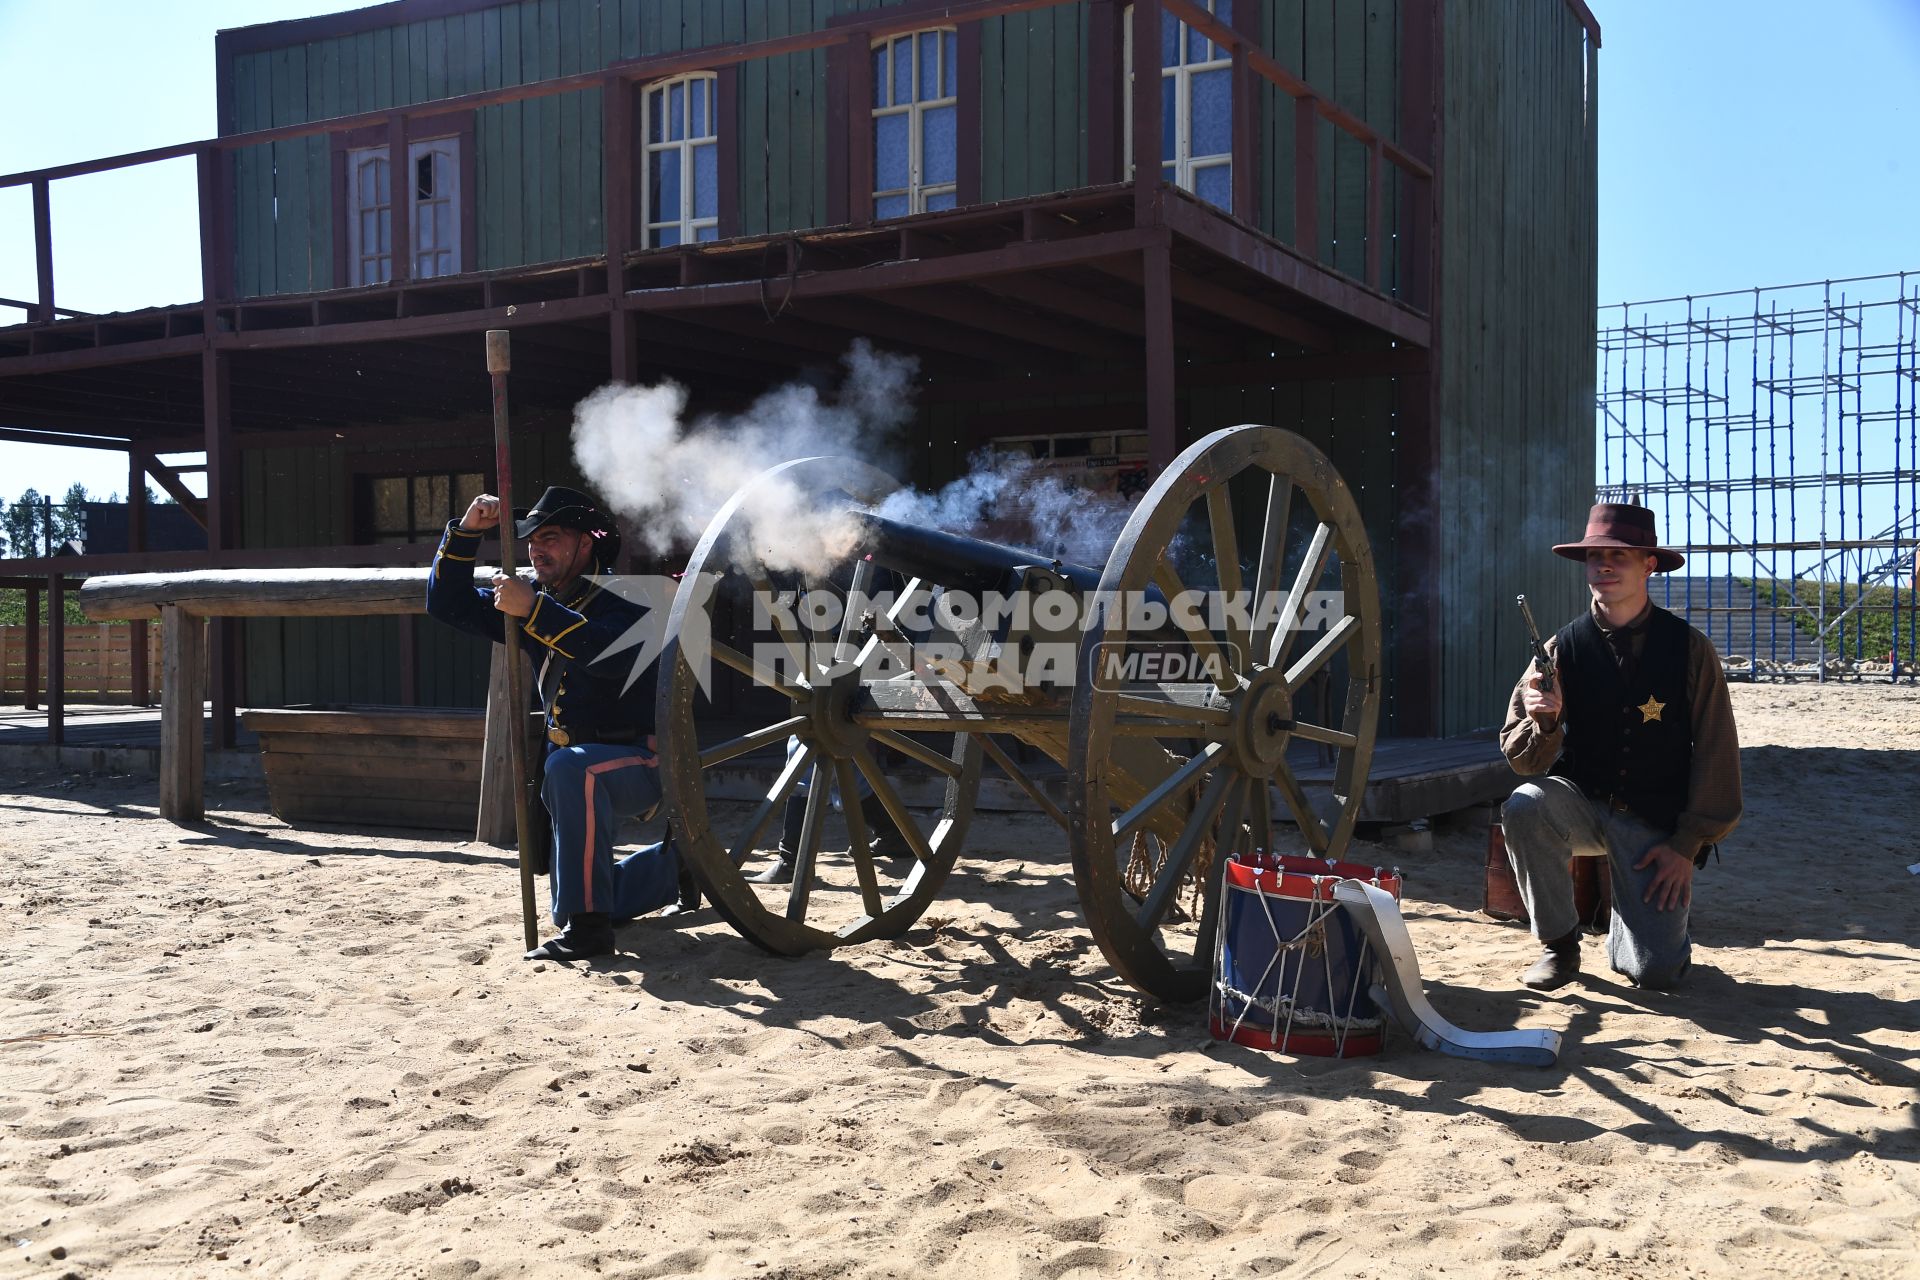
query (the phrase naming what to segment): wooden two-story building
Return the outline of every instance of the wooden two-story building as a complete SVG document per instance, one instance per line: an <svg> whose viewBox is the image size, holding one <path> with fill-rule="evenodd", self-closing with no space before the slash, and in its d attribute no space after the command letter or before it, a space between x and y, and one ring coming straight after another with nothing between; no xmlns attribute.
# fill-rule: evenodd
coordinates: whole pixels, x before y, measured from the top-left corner
<svg viewBox="0 0 1920 1280"><path fill-rule="evenodd" d="M1571 612L1577 597L1545 546L1577 521L1591 495L1598 25L1577 0L399 0L355 11L220 33L217 138L0 178L33 192L39 295L0 337L0 438L125 450L133 471L191 498L159 455L204 451L208 550L0 563L0 578L40 587L77 572L201 566L419 563L446 516L491 479L483 330L512 329L519 488L570 481L570 406L608 380L679 379L700 408L724 410L835 360L857 336L920 359L913 480L934 484L995 438L1058 457L1151 471L1199 434L1243 421L1285 425L1321 444L1361 496L1387 597L1390 731L1451 733L1494 720L1522 651L1508 613L1516 589ZM477 704L485 655L447 630L382 618L218 624L213 641L219 733L234 706L341 700ZM50 188L66 177L193 155L199 170L202 301L97 317L70 314L56 300Z"/></svg>

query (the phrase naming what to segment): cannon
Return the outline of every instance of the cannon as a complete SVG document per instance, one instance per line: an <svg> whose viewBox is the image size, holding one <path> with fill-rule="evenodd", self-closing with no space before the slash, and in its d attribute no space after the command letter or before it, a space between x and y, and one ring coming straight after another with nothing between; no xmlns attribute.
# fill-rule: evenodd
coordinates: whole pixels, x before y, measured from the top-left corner
<svg viewBox="0 0 1920 1280"><path fill-rule="evenodd" d="M902 934L926 911L960 854L988 762L1006 774L1067 831L1076 891L1092 936L1121 977L1149 996L1173 1003L1205 995L1221 903L1221 868L1234 852L1286 843L1319 856L1340 857L1354 832L1373 750L1381 681L1381 620L1375 569L1356 500L1328 459L1296 433L1251 424L1215 432L1185 450L1137 502L1102 568L1064 564L1042 554L885 518L874 509L900 485L877 468L844 457L794 460L749 481L713 518L689 560L666 623L657 708L665 801L685 858L719 912L746 939L787 955ZM761 500L772 491L836 514L845 552L827 572L770 569L752 546ZM709 772L750 753L798 742L744 824L718 824L709 803ZM699 730L715 708L704 674L709 661L775 692L779 713L746 732L703 744ZM791 885L752 884L745 866L803 782L807 798ZM944 783L943 803L929 823L907 805L891 757L910 759ZM856 795L869 788L912 851L910 860L875 856ZM763 605L745 640L717 622L744 588ZM1060 806L1018 757L1040 754L1063 770L1066 804ZM849 850L823 850L830 790L842 795ZM1312 797L1297 776L1304 760L1333 765L1330 796ZM810 626L788 604L826 600L841 610L814 609ZM1002 607L986 611L954 603L989 591ZM1193 608L1205 596L1230 607Z"/></svg>

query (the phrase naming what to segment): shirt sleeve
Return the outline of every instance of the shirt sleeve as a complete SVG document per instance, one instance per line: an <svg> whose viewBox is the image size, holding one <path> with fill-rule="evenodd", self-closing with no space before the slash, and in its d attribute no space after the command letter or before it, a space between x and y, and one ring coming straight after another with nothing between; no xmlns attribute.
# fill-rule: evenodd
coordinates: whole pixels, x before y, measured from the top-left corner
<svg viewBox="0 0 1920 1280"><path fill-rule="evenodd" d="M1511 693L1506 717L1499 738L1501 750L1515 771L1525 777L1545 774L1558 757L1564 741L1564 724L1557 720L1551 728L1545 728L1524 710L1523 697L1534 666L1531 660ZM1554 651L1555 637L1544 642L1550 654Z"/></svg>
<svg viewBox="0 0 1920 1280"><path fill-rule="evenodd" d="M1704 845L1721 841L1735 829L1744 810L1737 731L1721 661L1710 639L1696 630L1690 634L1688 677L1693 739L1687 802L1676 822L1675 833L1669 842L1674 851L1690 859L1696 858Z"/></svg>
<svg viewBox="0 0 1920 1280"><path fill-rule="evenodd" d="M426 608L429 615L456 628L504 644L505 634L502 616L494 607L491 590L474 587L473 578L481 534L460 528L457 521L449 521L432 563L427 589Z"/></svg>
<svg viewBox="0 0 1920 1280"><path fill-rule="evenodd" d="M624 610L609 610L596 616L589 616L561 604L548 594L536 594L533 612L525 619L524 632L528 638L564 657L584 664L593 662L630 631L636 619Z"/></svg>

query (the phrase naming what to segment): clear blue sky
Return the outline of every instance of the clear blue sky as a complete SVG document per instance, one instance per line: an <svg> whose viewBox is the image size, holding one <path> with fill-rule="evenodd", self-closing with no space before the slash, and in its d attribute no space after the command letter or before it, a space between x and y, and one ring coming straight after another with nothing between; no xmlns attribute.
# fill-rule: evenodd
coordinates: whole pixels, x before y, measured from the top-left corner
<svg viewBox="0 0 1920 1280"><path fill-rule="evenodd" d="M1920 160L1915 100L1920 78L1920 0L1591 0L1604 29L1599 86L1601 134L1600 299L1608 302L1920 268ZM0 0L0 78L14 112L0 146L0 171L8 172L210 136L215 132L213 37L217 29L357 7L315 0ZM56 271L60 301L83 310L113 310L198 297L193 167L183 159L128 177L93 177L55 183ZM13 497L29 485L59 494L77 479L99 493L125 489L125 470L117 455L0 444L0 492ZM30 298L34 290L30 209L25 188L0 193L0 296Z"/></svg>

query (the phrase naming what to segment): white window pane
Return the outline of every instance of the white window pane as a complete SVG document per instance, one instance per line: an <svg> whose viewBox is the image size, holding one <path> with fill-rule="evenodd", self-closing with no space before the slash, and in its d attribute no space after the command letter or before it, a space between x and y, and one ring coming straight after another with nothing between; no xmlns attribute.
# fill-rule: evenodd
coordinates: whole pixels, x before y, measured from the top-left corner
<svg viewBox="0 0 1920 1280"><path fill-rule="evenodd" d="M390 257L383 256L378 259L377 278L377 283L385 283L391 280L392 270Z"/></svg>
<svg viewBox="0 0 1920 1280"><path fill-rule="evenodd" d="M681 217L680 156L678 148L652 153L649 159L649 188L648 219L653 222L676 221Z"/></svg>
<svg viewBox="0 0 1920 1280"><path fill-rule="evenodd" d="M1205 62L1213 57L1213 46L1201 34L1198 30L1191 28L1184 28L1187 41L1186 61L1190 64Z"/></svg>
<svg viewBox="0 0 1920 1280"><path fill-rule="evenodd" d="M675 224L656 229L654 234L655 238L655 244L659 246L673 246L682 243L679 224Z"/></svg>
<svg viewBox="0 0 1920 1280"><path fill-rule="evenodd" d="M382 210L377 214L378 232L377 252L384 255L391 253L391 210Z"/></svg>
<svg viewBox="0 0 1920 1280"><path fill-rule="evenodd" d="M679 140L685 138L685 86L683 82L675 82L669 88L669 140Z"/></svg>
<svg viewBox="0 0 1920 1280"><path fill-rule="evenodd" d="M716 217L718 211L717 146L711 143L693 148L694 182L693 218Z"/></svg>
<svg viewBox="0 0 1920 1280"><path fill-rule="evenodd" d="M380 246L380 233L379 229L380 213L375 210L366 210L359 215L359 239L358 248L362 253L371 254L377 252Z"/></svg>
<svg viewBox="0 0 1920 1280"><path fill-rule="evenodd" d="M888 47L883 44L872 49L873 106L877 108L890 105L888 91L889 82L888 63Z"/></svg>
<svg viewBox="0 0 1920 1280"><path fill-rule="evenodd" d="M1194 192L1202 199L1230 212L1232 203L1231 164L1219 164L1196 169L1194 173Z"/></svg>
<svg viewBox="0 0 1920 1280"><path fill-rule="evenodd" d="M415 250L432 248L437 246L433 238L434 228L432 204L422 204L415 207L415 215L412 221Z"/></svg>
<svg viewBox="0 0 1920 1280"><path fill-rule="evenodd" d="M1214 0L1211 9L1214 14L1223 25L1231 26L1233 18L1233 0Z"/></svg>
<svg viewBox="0 0 1920 1280"><path fill-rule="evenodd" d="M943 35L944 47L943 72L941 90L941 97L957 97L957 34L950 31Z"/></svg>
<svg viewBox="0 0 1920 1280"><path fill-rule="evenodd" d="M1231 151L1231 83L1229 70L1221 69L1194 74L1191 80L1192 89L1191 118L1192 137L1191 156L1199 156L1226 154Z"/></svg>
<svg viewBox="0 0 1920 1280"><path fill-rule="evenodd" d="M718 240L717 226L707 226L699 229L696 234L696 239L703 242Z"/></svg>
<svg viewBox="0 0 1920 1280"><path fill-rule="evenodd" d="M874 123L875 141L875 191L905 188L909 183L909 116L903 113L876 118Z"/></svg>
<svg viewBox="0 0 1920 1280"><path fill-rule="evenodd" d="M1161 29L1161 66L1168 67L1179 65L1179 53L1181 24L1170 14L1163 11Z"/></svg>
<svg viewBox="0 0 1920 1280"><path fill-rule="evenodd" d="M697 79L689 83L690 126L689 137L697 138L706 136L709 132L707 122L708 114L707 107L708 99L707 90L709 81Z"/></svg>
<svg viewBox="0 0 1920 1280"><path fill-rule="evenodd" d="M956 181L956 109L953 105L926 109L922 115L922 184L930 186L942 185Z"/></svg>
<svg viewBox="0 0 1920 1280"><path fill-rule="evenodd" d="M905 216L909 211L907 196L903 194L878 198L875 202L875 218L887 218Z"/></svg>
<svg viewBox="0 0 1920 1280"><path fill-rule="evenodd" d="M895 40L892 44L892 103L896 105L908 103L913 100L912 84L913 62L913 40L910 35Z"/></svg>
<svg viewBox="0 0 1920 1280"><path fill-rule="evenodd" d="M941 32L921 32L917 38L918 60L918 100L925 101L937 98L939 84L938 67Z"/></svg>
<svg viewBox="0 0 1920 1280"><path fill-rule="evenodd" d="M383 206L391 204L389 177L390 164L383 158L375 162L375 173L376 203Z"/></svg>
<svg viewBox="0 0 1920 1280"><path fill-rule="evenodd" d="M1162 76L1162 142L1161 155L1163 160L1173 159L1176 155L1177 117L1176 97L1177 83L1174 77Z"/></svg>
<svg viewBox="0 0 1920 1280"><path fill-rule="evenodd" d="M456 267L453 253L449 250L444 250L437 255L437 267L440 275L450 275L455 273Z"/></svg>
<svg viewBox="0 0 1920 1280"><path fill-rule="evenodd" d="M665 117L663 91L657 88L649 91L646 96L646 112L648 119L648 129L647 138L650 143L658 143L663 141L662 132Z"/></svg>
<svg viewBox="0 0 1920 1280"><path fill-rule="evenodd" d="M944 193L929 195L925 201L925 208L929 211L949 210L956 207L956 197L954 192L949 191Z"/></svg>
<svg viewBox="0 0 1920 1280"><path fill-rule="evenodd" d="M435 203L433 213L434 235L432 243L440 250L450 250L455 242L452 207L448 200Z"/></svg>

